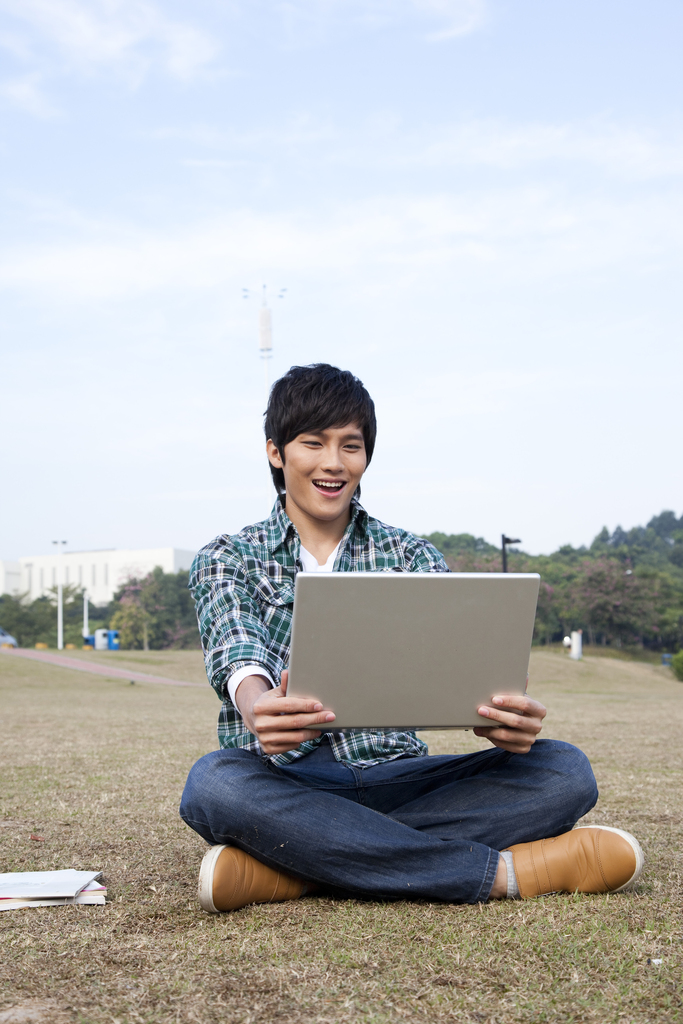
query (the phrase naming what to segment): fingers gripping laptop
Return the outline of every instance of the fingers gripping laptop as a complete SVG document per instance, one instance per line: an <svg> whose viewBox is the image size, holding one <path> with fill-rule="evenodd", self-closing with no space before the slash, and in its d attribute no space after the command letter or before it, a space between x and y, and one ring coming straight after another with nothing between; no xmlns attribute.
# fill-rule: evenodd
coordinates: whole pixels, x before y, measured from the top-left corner
<svg viewBox="0 0 683 1024"><path fill-rule="evenodd" d="M222 534L199 551L189 574L208 677L221 702L218 723L219 749L204 754L190 771L181 802L182 819L209 844L199 874L199 902L204 911L226 912L257 902L324 896L473 903L561 891L616 892L634 884L642 867L642 852L632 835L602 826L571 828L597 801L596 783L586 755L569 743L540 737L546 712L539 700L524 691L538 577L458 576L429 541L375 519L360 503L360 484L373 456L377 434L374 404L363 383L351 373L327 364L292 367L271 389L264 424L267 456L277 496L270 516L233 534ZM468 727L481 739L481 748L466 754L431 755L415 727Z"/></svg>

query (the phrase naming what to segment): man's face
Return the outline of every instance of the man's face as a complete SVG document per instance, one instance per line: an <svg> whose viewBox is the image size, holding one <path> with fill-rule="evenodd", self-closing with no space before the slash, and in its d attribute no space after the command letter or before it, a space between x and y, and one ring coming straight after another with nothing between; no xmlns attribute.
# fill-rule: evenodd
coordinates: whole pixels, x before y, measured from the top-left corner
<svg viewBox="0 0 683 1024"><path fill-rule="evenodd" d="M284 461L271 440L266 443L270 462L284 471L288 514L293 510L292 505L313 519L329 523L347 515L351 500L366 468L367 459L362 431L355 423L340 427L332 427L318 433L302 433L284 447Z"/></svg>

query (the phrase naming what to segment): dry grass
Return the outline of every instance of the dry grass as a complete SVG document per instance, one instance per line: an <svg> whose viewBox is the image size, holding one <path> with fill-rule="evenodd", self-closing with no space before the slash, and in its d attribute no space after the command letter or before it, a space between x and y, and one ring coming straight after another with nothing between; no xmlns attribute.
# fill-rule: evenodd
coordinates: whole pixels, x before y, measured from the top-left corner
<svg viewBox="0 0 683 1024"><path fill-rule="evenodd" d="M200 650L166 650L145 652L135 650L117 651L93 651L75 650L64 653L70 658L75 658L86 664L92 662L102 665L111 665L117 668L128 668L135 672L142 672L187 682L195 682L208 685L202 656ZM214 711L216 706L214 697Z"/></svg>
<svg viewBox="0 0 683 1024"><path fill-rule="evenodd" d="M179 821L177 806L185 775L194 759L215 746L216 699L211 692L111 681L0 655L4 769L0 790L2 870L72 867L103 869L109 889L109 905L4 912L0 917L2 944L0 1022L131 1022L225 1024L257 1022L333 1022L456 1021L669 1022L681 1020L683 779L683 688L666 669L603 658L576 664L556 653L533 653L532 689L550 707L547 734L575 741L593 758L602 798L589 819L633 829L646 849L647 867L637 895L564 897L480 906L343 902L322 898L248 908L235 914L211 917L200 912L195 899L196 874L205 846ZM182 679L202 679L201 657L194 652L128 654L95 656ZM480 744L471 734L436 733L429 736L433 752L460 751Z"/></svg>

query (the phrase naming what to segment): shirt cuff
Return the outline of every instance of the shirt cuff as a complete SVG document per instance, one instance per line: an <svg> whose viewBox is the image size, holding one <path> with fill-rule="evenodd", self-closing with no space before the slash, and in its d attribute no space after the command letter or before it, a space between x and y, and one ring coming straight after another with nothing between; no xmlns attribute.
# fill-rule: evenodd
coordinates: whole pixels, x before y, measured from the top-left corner
<svg viewBox="0 0 683 1024"><path fill-rule="evenodd" d="M270 674L262 665L256 664L249 664L235 671L231 676L228 682L228 691L230 699L235 707L237 708L235 697L237 689L242 681L247 677L253 675L258 675L265 678L273 688L276 685Z"/></svg>

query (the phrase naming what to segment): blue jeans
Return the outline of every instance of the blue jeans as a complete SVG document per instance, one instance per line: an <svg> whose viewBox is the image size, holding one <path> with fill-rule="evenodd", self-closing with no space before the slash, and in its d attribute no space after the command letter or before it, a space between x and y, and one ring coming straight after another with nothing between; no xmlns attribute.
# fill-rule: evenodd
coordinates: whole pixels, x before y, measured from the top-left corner
<svg viewBox="0 0 683 1024"><path fill-rule="evenodd" d="M254 753L234 748L217 750L201 758L190 771L179 810L184 821L210 844L228 844L241 848L269 866L318 885L340 897L439 900L468 903L487 900L495 878L501 849L513 844L554 836L569 830L595 803L599 794L587 756L568 743L539 739L527 754L512 754L493 748L459 756L404 757L362 769L335 760L328 742L286 767L277 767Z"/></svg>

